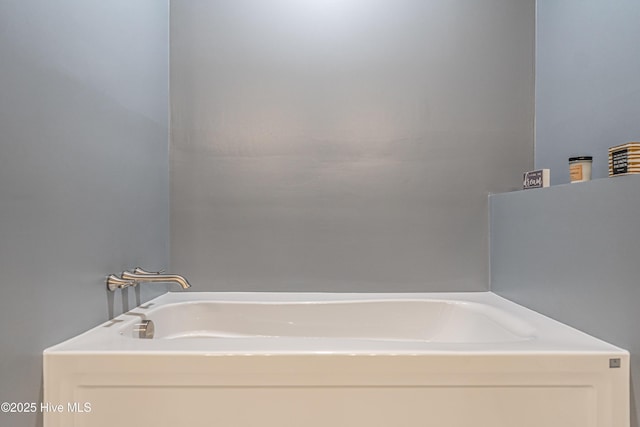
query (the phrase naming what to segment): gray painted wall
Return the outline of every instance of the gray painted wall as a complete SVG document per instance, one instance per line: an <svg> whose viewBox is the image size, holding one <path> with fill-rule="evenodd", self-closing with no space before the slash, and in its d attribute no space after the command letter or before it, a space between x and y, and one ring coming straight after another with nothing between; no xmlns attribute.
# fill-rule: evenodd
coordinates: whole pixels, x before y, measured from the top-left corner
<svg viewBox="0 0 640 427"><path fill-rule="evenodd" d="M640 252L640 228L637 223L640 209L640 176L627 176L581 183L560 185L546 189L525 191L491 196L491 291L630 351L631 355L633 414L632 426L637 427L640 402L637 392L640 382L640 360L636 357L640 352L640 309L638 311L640 267L637 256Z"/></svg>
<svg viewBox="0 0 640 427"><path fill-rule="evenodd" d="M636 0L603 1L589 0L537 0L536 83L536 168L551 168L551 183L556 184L569 182L567 157L583 154L594 155L593 176L599 178L608 176L608 147L631 141L640 141L640 24L640 3Z"/></svg>
<svg viewBox="0 0 640 427"><path fill-rule="evenodd" d="M189 276L196 290L393 291L487 290L488 286L488 225L487 194L521 187L521 172L533 168L534 1L402 0L345 1L245 0L196 0L171 4L171 269Z"/></svg>
<svg viewBox="0 0 640 427"><path fill-rule="evenodd" d="M168 265L168 146L167 136L168 72L168 2L115 0L106 2L94 0L0 0L0 216L0 284L3 294L0 300L0 402L41 402L41 354L44 348L75 335L135 305L135 296L107 295L103 276L137 264L159 269ZM19 427L41 425L39 414L0 414L0 425ZM147 288L139 299L144 300L165 290Z"/></svg>

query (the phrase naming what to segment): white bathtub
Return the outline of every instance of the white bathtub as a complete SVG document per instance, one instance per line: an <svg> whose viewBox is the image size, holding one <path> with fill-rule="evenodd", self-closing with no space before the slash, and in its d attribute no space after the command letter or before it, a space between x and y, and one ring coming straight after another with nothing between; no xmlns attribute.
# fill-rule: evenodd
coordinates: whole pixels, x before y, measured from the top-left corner
<svg viewBox="0 0 640 427"><path fill-rule="evenodd" d="M383 294L231 293L169 293L74 338L44 351L44 401L63 406L64 411L43 411L46 427L131 425L146 426L426 426L451 427L474 426L627 427L629 423L629 354L625 351L489 293ZM155 326L154 339L140 339L137 325L151 319Z"/></svg>

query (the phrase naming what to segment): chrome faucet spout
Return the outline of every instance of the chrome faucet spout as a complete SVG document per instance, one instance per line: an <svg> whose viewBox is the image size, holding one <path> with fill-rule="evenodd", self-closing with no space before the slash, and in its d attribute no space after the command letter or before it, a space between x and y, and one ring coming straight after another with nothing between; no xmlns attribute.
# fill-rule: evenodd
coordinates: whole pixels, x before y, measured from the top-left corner
<svg viewBox="0 0 640 427"><path fill-rule="evenodd" d="M126 271L122 272L121 277L124 280L132 281L136 283L151 282L166 282L177 283L184 289L190 288L191 286L189 282L182 276L173 274L164 274L147 272L141 269L137 269L132 272Z"/></svg>

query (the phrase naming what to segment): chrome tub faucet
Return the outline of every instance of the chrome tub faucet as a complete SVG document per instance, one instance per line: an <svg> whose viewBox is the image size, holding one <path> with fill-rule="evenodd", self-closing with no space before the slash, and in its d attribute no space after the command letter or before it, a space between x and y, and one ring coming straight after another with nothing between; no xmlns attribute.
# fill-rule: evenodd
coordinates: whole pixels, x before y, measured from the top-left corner
<svg viewBox="0 0 640 427"><path fill-rule="evenodd" d="M133 270L133 272L125 271L121 273L120 277L112 274L107 279L107 286L110 291L113 291L131 286L136 286L141 283L152 282L175 283L179 284L184 289L190 288L191 286L183 276L171 274L162 274L164 271L156 272L150 272L138 267Z"/></svg>
<svg viewBox="0 0 640 427"><path fill-rule="evenodd" d="M123 289L137 284L130 280L125 280L113 274L112 274L107 277L106 281L108 290L113 292L117 289Z"/></svg>

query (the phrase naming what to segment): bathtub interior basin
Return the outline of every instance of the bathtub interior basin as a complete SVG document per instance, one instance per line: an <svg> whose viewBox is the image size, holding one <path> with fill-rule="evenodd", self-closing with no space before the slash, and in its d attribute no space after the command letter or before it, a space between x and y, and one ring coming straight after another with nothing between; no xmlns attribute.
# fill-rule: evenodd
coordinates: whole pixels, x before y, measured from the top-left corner
<svg viewBox="0 0 640 427"><path fill-rule="evenodd" d="M169 304L147 310L142 320L152 320L155 329L154 338L163 340L267 337L324 338L397 341L413 341L451 343L475 343L514 342L532 339L535 335L533 327L526 322L498 308L475 302L441 300L363 300L355 301L276 302L196 301ZM122 329L121 335L138 339L139 333L135 326L130 325Z"/></svg>

